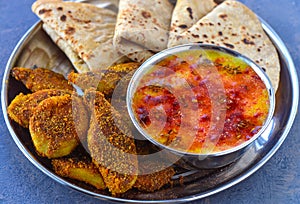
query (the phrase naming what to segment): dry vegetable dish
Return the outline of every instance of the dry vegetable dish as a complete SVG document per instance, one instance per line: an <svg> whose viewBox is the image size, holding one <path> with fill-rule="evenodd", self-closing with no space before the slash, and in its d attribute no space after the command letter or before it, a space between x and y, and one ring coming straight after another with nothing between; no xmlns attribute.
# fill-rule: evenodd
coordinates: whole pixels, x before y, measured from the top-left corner
<svg viewBox="0 0 300 204"><path fill-rule="evenodd" d="M117 195L125 192L133 187L143 191L151 192L159 189L166 184L170 184L171 178L175 173L175 170L171 167L149 174L142 174L143 166L151 166L155 167L160 165L160 161L143 161L139 162L137 155L154 150L148 145L144 145L137 149L133 136L130 137L132 130L122 121L122 117L114 110L109 102L110 98L106 98L104 93L109 96L116 85L117 80L113 77L109 78L105 77L113 75L117 76L121 73L128 72L138 67L138 63L124 63L109 68L107 73L81 74L69 73L73 83L79 86L85 79L91 81L95 76L103 74L103 77L97 87L91 86L85 90L84 95L80 96L75 92L66 79L61 75L45 69L41 68L32 69L15 67L12 71L12 75L18 80L22 81L24 84L33 93L25 95L21 93L12 101L8 108L8 113L10 118L29 130L36 150L39 155L51 159L53 168L57 174L64 177L68 177L86 182L98 189L104 189L108 188L112 195ZM67 156L80 145L86 147L92 158L71 158ZM112 86L101 86L102 82ZM50 78L52 80L44 80Z"/></svg>

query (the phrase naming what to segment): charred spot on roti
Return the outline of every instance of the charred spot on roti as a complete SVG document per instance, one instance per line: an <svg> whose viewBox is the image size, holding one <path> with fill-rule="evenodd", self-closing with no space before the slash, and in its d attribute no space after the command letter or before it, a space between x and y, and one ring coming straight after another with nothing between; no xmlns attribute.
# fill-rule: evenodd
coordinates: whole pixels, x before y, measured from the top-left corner
<svg viewBox="0 0 300 204"><path fill-rule="evenodd" d="M61 21L65 22L67 18L67 16L66 15L62 15L60 18Z"/></svg>
<svg viewBox="0 0 300 204"><path fill-rule="evenodd" d="M214 23L210 22L209 23L210 26L214 26Z"/></svg>
<svg viewBox="0 0 300 204"><path fill-rule="evenodd" d="M75 32L76 31L74 27L69 27L65 30L65 34L68 35L73 35Z"/></svg>
<svg viewBox="0 0 300 204"><path fill-rule="evenodd" d="M224 0L215 0L213 1L217 4L221 4Z"/></svg>
<svg viewBox="0 0 300 204"><path fill-rule="evenodd" d="M259 52L261 52L261 49L259 48L256 50Z"/></svg>
<svg viewBox="0 0 300 204"><path fill-rule="evenodd" d="M228 43L224 43L225 46L229 48L234 49L234 45Z"/></svg>
<svg viewBox="0 0 300 204"><path fill-rule="evenodd" d="M226 20L226 18L229 16L226 14L220 14L219 16L221 19Z"/></svg>
<svg viewBox="0 0 300 204"><path fill-rule="evenodd" d="M193 12L192 8L188 7L187 6L187 11L189 12L189 16L191 19L195 19L193 17Z"/></svg>
<svg viewBox="0 0 300 204"><path fill-rule="evenodd" d="M205 34L203 34L203 38L207 38L209 37Z"/></svg>
<svg viewBox="0 0 300 204"><path fill-rule="evenodd" d="M151 18L151 14L150 13L146 11L142 11L142 16L147 19L150 18Z"/></svg>
<svg viewBox="0 0 300 204"><path fill-rule="evenodd" d="M184 29L188 27L188 26L184 24L177 26L181 28Z"/></svg>
<svg viewBox="0 0 300 204"><path fill-rule="evenodd" d="M61 7L57 7L58 12L59 11L63 11L63 8Z"/></svg>
<svg viewBox="0 0 300 204"><path fill-rule="evenodd" d="M192 37L197 38L201 37L197 34L192 34Z"/></svg>
<svg viewBox="0 0 300 204"><path fill-rule="evenodd" d="M52 9L40 9L38 13L40 14L38 15L42 15L46 13L52 12Z"/></svg>
<svg viewBox="0 0 300 204"><path fill-rule="evenodd" d="M219 31L218 34L219 36L223 36L223 32L221 31Z"/></svg>
<svg viewBox="0 0 300 204"><path fill-rule="evenodd" d="M243 43L251 45L255 45L255 43L254 42L249 40L245 38L242 40Z"/></svg>

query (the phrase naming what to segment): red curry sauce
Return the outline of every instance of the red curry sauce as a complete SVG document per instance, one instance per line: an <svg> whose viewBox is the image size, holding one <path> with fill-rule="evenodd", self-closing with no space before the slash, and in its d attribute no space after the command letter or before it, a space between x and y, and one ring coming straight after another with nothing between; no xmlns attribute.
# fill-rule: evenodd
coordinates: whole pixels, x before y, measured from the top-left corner
<svg viewBox="0 0 300 204"><path fill-rule="evenodd" d="M215 51L208 51L204 54L200 51L189 51L188 53L184 53L167 57L154 66L150 67L148 71L141 80L133 96L132 105L135 115L141 125L152 138L158 142L176 149L193 153L199 153L216 152L226 150L236 146L250 139L254 134L258 132L265 121L267 117L269 109L269 97L268 92L263 82L253 69L243 61L232 56Z"/></svg>

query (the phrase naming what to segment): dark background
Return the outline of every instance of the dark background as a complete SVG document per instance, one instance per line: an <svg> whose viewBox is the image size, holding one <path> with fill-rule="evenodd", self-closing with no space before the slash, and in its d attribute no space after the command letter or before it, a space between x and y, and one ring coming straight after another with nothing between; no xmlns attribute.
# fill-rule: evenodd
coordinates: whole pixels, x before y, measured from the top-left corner
<svg viewBox="0 0 300 204"><path fill-rule="evenodd" d="M254 174L247 179L227 190L202 200L191 202L194 203L255 203L259 204L278 203L300 203L300 141L299 137L300 127L300 116L298 115L288 137L275 155L260 169ZM30 162L21 152L16 145L10 135L4 121L1 110L0 125L0 203L102 203L106 203L61 185L44 174L34 166ZM244 3L270 24L282 39L288 48L292 56L298 72L300 71L300 1L296 0L240 0ZM17 43L24 34L38 19L31 11L31 6L34 0L0 0L0 59L1 79L10 55Z"/></svg>

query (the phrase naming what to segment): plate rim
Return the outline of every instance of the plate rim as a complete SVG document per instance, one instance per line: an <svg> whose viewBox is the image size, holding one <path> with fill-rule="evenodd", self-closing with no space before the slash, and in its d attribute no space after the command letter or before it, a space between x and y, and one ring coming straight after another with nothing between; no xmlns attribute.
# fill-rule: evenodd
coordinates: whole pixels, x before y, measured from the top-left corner
<svg viewBox="0 0 300 204"><path fill-rule="evenodd" d="M252 167L226 182L220 186L197 194L174 199L160 200L137 200L113 197L93 192L73 184L66 180L61 178L50 171L34 158L31 152L27 150L25 145L22 144L12 127L11 128L10 120L7 113L7 108L8 104L7 97L8 90L6 89L10 73L11 67L16 63L17 59L26 43L31 40L31 36L40 29L42 21L38 21L29 28L16 45L7 62L3 76L1 94L1 99L2 111L8 130L14 141L25 157L35 166L41 171L52 179L63 185L78 191L105 201L112 201L124 203L128 202L133 203L158 203L181 202L195 201L215 194L225 190L239 183L255 173L258 170L277 152L285 140L292 127L297 114L299 99L299 82L294 62L288 49L280 37L270 25L266 21L259 17L259 19L264 30L272 41L278 51L280 50L285 59L284 59L287 63L288 72L291 79L293 100L289 117L284 130L281 134L280 138L264 157L263 157Z"/></svg>

